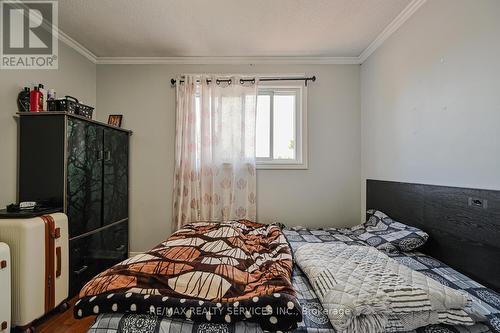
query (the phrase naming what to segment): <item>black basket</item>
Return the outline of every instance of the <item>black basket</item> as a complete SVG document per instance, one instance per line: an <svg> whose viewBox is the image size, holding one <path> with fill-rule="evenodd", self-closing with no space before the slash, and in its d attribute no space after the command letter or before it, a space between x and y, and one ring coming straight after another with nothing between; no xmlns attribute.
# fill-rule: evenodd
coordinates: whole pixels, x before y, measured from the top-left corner
<svg viewBox="0 0 500 333"><path fill-rule="evenodd" d="M62 111L67 112L73 114L77 114L78 106L79 104L77 99L70 96L65 96L65 99L63 99L51 100L47 101L47 107L48 111Z"/></svg>
<svg viewBox="0 0 500 333"><path fill-rule="evenodd" d="M47 102L48 111L62 111L82 116L87 118L92 119L92 116L94 108L80 103L77 99L71 96L65 96L65 99L51 100Z"/></svg>
<svg viewBox="0 0 500 333"><path fill-rule="evenodd" d="M86 105L80 104L79 105L79 106L77 114L83 116L87 118L92 119L92 116L94 108Z"/></svg>

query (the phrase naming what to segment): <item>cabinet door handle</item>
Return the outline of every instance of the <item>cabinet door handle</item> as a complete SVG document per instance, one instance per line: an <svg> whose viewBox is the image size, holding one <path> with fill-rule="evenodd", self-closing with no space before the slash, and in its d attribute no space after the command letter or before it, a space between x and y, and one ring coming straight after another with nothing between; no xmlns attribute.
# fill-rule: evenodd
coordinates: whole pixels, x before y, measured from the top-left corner
<svg viewBox="0 0 500 333"><path fill-rule="evenodd" d="M102 161L104 157L104 153L103 150L99 150L97 153L97 161Z"/></svg>
<svg viewBox="0 0 500 333"><path fill-rule="evenodd" d="M115 251L123 251L124 250L126 246L125 245L121 245L115 249L117 250Z"/></svg>
<svg viewBox="0 0 500 333"><path fill-rule="evenodd" d="M111 153L108 149L108 151L105 151L105 161L110 161L111 159Z"/></svg>
<svg viewBox="0 0 500 333"><path fill-rule="evenodd" d="M73 272L77 275L79 275L85 272L88 268L87 264L86 266L85 264L83 267L78 270L77 270Z"/></svg>

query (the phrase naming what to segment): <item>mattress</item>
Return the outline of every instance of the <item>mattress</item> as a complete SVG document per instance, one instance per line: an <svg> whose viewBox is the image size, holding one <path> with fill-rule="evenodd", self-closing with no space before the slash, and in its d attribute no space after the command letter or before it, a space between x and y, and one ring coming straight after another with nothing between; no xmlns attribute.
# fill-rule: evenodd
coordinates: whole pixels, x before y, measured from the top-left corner
<svg viewBox="0 0 500 333"><path fill-rule="evenodd" d="M397 261L430 277L447 286L467 293L473 301L466 311L477 320L482 321L470 327L456 326L434 325L420 328L415 332L422 333L500 333L500 295L494 291L487 288L458 272L434 258L418 252L397 252L388 254ZM199 323L183 320L168 319L147 315L140 315L117 313L115 314L100 314L88 331L92 333L172 333L176 332L195 333L229 333L233 332L258 333L262 332L259 326L252 323L220 324ZM292 281L297 293L297 298L303 309L303 319L294 333L336 333L329 321L319 300L307 278L296 265L293 270ZM283 230L293 250L304 243L339 242L348 244L367 245L360 241L351 239L339 229L316 229L295 228Z"/></svg>

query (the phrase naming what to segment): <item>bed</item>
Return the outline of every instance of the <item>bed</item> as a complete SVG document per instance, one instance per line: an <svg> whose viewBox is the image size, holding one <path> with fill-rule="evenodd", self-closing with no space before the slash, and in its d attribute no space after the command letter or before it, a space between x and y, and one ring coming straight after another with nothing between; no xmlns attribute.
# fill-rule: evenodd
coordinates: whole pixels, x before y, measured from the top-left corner
<svg viewBox="0 0 500 333"><path fill-rule="evenodd" d="M497 286L498 278L490 275L497 267L484 269L480 271L474 270L483 263L474 263L472 271L474 280L444 264L433 256L428 255L428 251L432 251L439 256L446 252L450 236L454 231L447 232L444 239L433 225L431 232L431 242L417 251L404 252L395 250L387 254L394 260L437 281L441 284L460 291L468 296L472 301L465 311L478 322L472 326L460 326L434 325L418 328L417 332L434 332L439 333L456 332L473 333L485 332L500 333L500 294L475 281L479 280L492 287ZM160 317L153 315L125 313L104 313L99 315L88 331L98 333L122 333L135 332L139 333L174 332L250 332L263 332L260 326L257 322L211 323ZM380 207L390 214L395 214L401 219L410 216L405 222L409 220L412 225L418 224L413 222L411 217L418 216L419 223L424 221L418 211L426 200L425 192L419 184L417 191L412 191L412 184L370 181L367 190L367 207ZM319 299L308 279L298 266L294 264L291 279L296 292L296 299L302 309L302 318L294 332L335 332L326 315ZM370 246L367 242L352 236L351 231L339 229L311 229L297 227L282 229L293 253L304 244L334 243L358 246ZM460 197L487 197L492 205L496 203L496 193L480 193L462 189L454 196L454 200ZM462 272L470 270L471 266L466 260L459 258L458 264L454 262L454 267L460 267ZM482 250L484 255L499 254L498 249L489 247ZM433 188L434 207L442 207L437 202ZM499 257L488 257L493 264ZM424 209L427 214L432 213L432 208ZM491 216L485 219L486 224L492 220ZM450 207L445 205L444 214L449 214L445 210ZM473 214L481 216L482 210ZM482 237L477 234L468 237ZM382 193L392 195L383 197ZM471 222L469 213L467 222ZM419 224L424 229L427 226ZM493 212L493 219L497 217ZM474 251L479 250L474 246Z"/></svg>
<svg viewBox="0 0 500 333"><path fill-rule="evenodd" d="M434 325L418 329L417 332L449 333L456 332L469 332L474 333L485 332L500 333L500 295L492 290L485 287L437 260L420 252L415 251L408 253L403 252L391 253L391 257L415 270L419 271L448 286L465 291L474 300L469 310L478 317L482 317L483 322L467 327L454 327L442 325ZM164 319L155 316L126 314L100 314L89 330L90 333L122 333L135 332L139 333L194 332L229 332L253 332L258 333L262 332L259 325L243 322L236 324L220 324L198 323L190 321L174 319ZM296 265L293 270L292 280L297 292L297 297L303 311L303 320L293 332L322 333L331 333L335 332L323 310L322 306L307 278ZM362 242L352 239L347 235L336 229L322 229L289 228L282 230L294 250L301 245L308 243L320 243L339 242L347 244L362 244Z"/></svg>

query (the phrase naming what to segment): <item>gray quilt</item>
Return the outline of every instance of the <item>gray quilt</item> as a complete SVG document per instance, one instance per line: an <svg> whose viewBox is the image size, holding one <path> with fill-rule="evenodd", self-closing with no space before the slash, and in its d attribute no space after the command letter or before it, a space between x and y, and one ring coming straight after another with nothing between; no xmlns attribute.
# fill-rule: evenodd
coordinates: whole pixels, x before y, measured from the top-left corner
<svg viewBox="0 0 500 333"><path fill-rule="evenodd" d="M472 325L474 322L464 310L470 299L465 295L397 262L375 248L367 246L351 246L340 243L309 243L298 248L295 253L296 262L311 282L333 326L340 332L362 333L367 332L378 333L389 332L404 332L431 324Z"/></svg>

